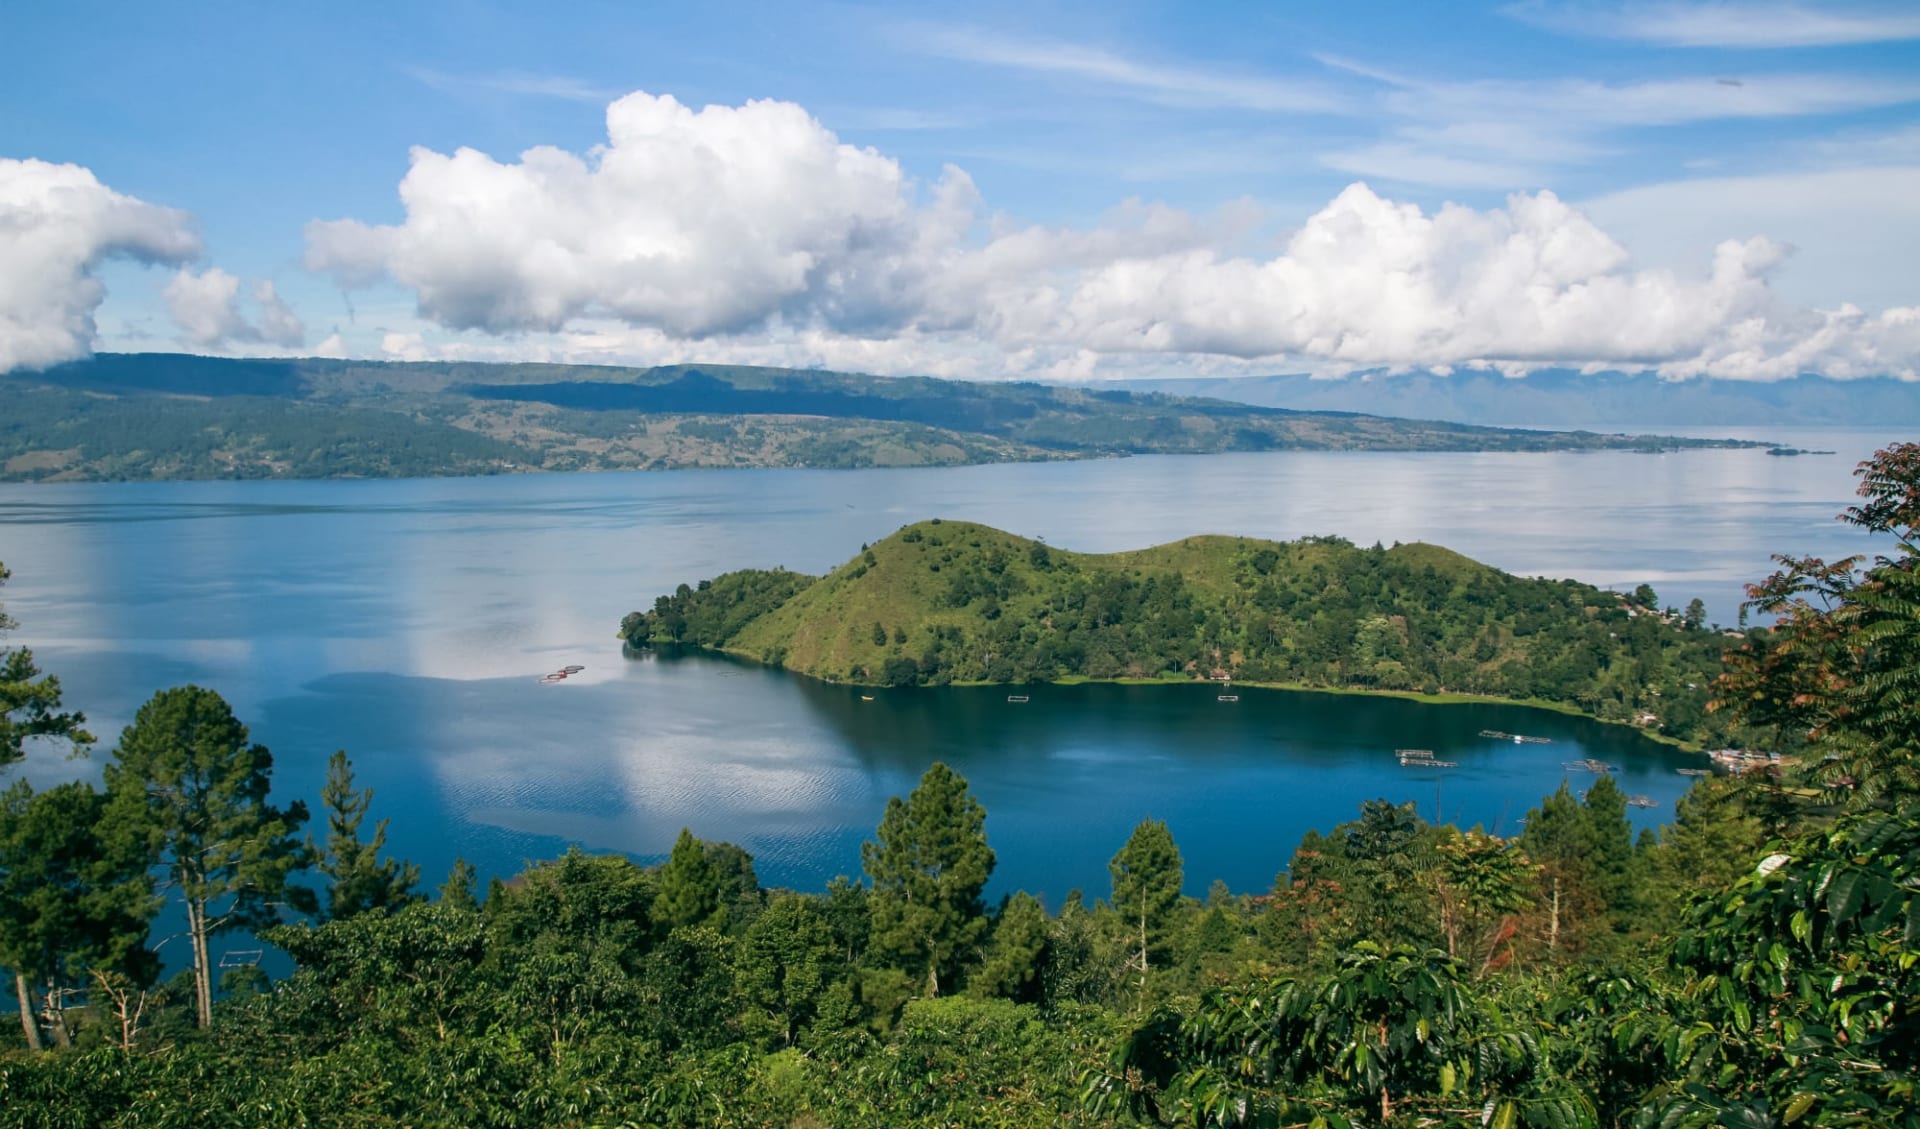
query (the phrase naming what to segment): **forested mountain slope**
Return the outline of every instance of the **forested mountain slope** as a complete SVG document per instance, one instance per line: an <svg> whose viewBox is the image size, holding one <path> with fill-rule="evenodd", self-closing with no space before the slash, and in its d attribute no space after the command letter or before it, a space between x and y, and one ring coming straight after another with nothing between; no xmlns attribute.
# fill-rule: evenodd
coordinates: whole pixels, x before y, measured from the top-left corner
<svg viewBox="0 0 1920 1129"><path fill-rule="evenodd" d="M1142 392L728 366L630 368L546 364L400 363L314 359L215 358L164 354L105 354L80 362L0 378L0 480L380 476L732 466L823 467L920 466L1140 454L1279 450L1648 450L1737 445L1719 441L1500 429L1336 412L1303 412Z"/></svg>
<svg viewBox="0 0 1920 1129"><path fill-rule="evenodd" d="M628 616L621 629L629 643L684 642L775 663L812 676L873 684L1019 683L1067 678L1222 678L1313 686L1483 695L1562 702L1608 720L1639 720L1671 736L1694 742L1727 737L1725 723L1704 710L1729 637L1685 617L1659 614L1643 594L1630 598L1577 582L1513 577L1438 546L1411 544L1364 549L1334 537L1285 543L1207 535L1133 552L1098 555L1070 552L980 525L936 520L909 525L819 579L780 570L737 571L659 598L651 610Z"/></svg>

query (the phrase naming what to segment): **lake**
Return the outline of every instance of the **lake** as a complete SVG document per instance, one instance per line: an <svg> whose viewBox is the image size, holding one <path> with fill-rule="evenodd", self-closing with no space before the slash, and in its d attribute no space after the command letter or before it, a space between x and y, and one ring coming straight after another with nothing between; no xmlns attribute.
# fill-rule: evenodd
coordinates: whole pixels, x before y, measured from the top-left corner
<svg viewBox="0 0 1920 1129"><path fill-rule="evenodd" d="M1763 437L1839 454L1782 458L1755 451L1545 454L1272 453L877 471L705 471L430 480L0 486L0 557L15 573L0 599L23 626L9 642L30 646L103 739L101 753L153 689L192 681L218 689L276 756L275 796L315 801L328 753L344 747L391 827L389 843L437 884L457 856L502 876L573 845L661 859L681 826L753 851L764 883L810 888L859 869L859 844L933 759L945 759L972 781L1000 859L992 890L1107 893L1106 863L1141 817L1166 818L1185 856L1190 893L1222 878L1238 891L1267 890L1303 831L1352 818L1361 799L1382 796L1507 833L1563 777L1580 789L1592 778L1561 765L1590 755L1620 765L1623 789L1662 801L1635 822L1657 826L1688 781L1673 770L1697 762L1617 728L1535 710L1242 690L1236 704L1203 685L1035 687L1022 705L989 688L861 693L714 657L623 658L615 632L620 616L680 584L749 565L823 571L908 522L934 516L983 522L1079 551L1131 549L1199 533L1438 542L1506 570L1627 588L1650 581L1668 606L1702 597L1715 621L1733 623L1744 583L1765 574L1773 551L1841 555L1870 547L1833 515L1853 500L1853 464L1898 435L1766 431ZM18 770L37 783L98 773L98 765L39 754ZM1459 763L1445 772L1399 768L1391 751L1411 745ZM1553 744L1519 746L1478 738L1481 728L1551 737ZM561 685L538 685L539 674L572 663L587 669Z"/></svg>

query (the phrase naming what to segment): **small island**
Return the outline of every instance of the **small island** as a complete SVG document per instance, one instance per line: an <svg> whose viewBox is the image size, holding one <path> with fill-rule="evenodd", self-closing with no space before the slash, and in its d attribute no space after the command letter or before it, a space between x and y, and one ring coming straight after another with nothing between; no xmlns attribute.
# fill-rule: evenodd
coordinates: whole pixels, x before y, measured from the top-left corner
<svg viewBox="0 0 1920 1129"><path fill-rule="evenodd" d="M1706 624L1698 600L1684 613L1661 611L1650 587L1627 596L1575 581L1515 577L1433 544L1360 547L1334 536L1283 542L1203 535L1128 553L1078 554L977 524L934 519L908 525L820 578L781 569L737 571L680 588L624 618L620 633L628 646L683 645L748 658L824 680L893 687L1095 680L1245 683L1301 689L1396 693L1436 700L1508 700L1578 712L1692 746L1728 742L1727 722L1706 709L1728 637Z"/></svg>

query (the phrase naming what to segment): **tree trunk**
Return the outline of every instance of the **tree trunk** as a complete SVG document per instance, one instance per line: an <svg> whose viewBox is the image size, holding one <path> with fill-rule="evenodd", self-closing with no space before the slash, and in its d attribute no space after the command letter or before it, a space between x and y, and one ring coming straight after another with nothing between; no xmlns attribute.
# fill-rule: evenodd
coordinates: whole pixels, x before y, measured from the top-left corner
<svg viewBox="0 0 1920 1129"><path fill-rule="evenodd" d="M1140 947L1139 951L1140 973L1138 1005L1143 1008L1147 983L1149 962L1145 902L1143 898L1139 922L1139 931Z"/></svg>
<svg viewBox="0 0 1920 1129"><path fill-rule="evenodd" d="M1550 953L1557 951L1557 943L1559 932L1559 914L1560 884L1558 876L1553 880L1549 940L1549 949Z"/></svg>
<svg viewBox="0 0 1920 1129"><path fill-rule="evenodd" d="M938 963L938 948L929 937L928 999L938 998L939 992Z"/></svg>
<svg viewBox="0 0 1920 1129"><path fill-rule="evenodd" d="M44 1050L32 1001L32 996L24 974L16 973L15 978L20 1014L27 1044L30 1050L37 1052Z"/></svg>
<svg viewBox="0 0 1920 1129"><path fill-rule="evenodd" d="M56 987L50 985L45 995L46 1005L44 1014L48 1017L48 1024L55 1046L61 1048L69 1048L73 1045L71 1030L66 1020L64 992Z"/></svg>
<svg viewBox="0 0 1920 1129"><path fill-rule="evenodd" d="M187 902L196 998L197 1026L204 1030L211 1027L211 971L209 963L205 904L203 900L190 898Z"/></svg>

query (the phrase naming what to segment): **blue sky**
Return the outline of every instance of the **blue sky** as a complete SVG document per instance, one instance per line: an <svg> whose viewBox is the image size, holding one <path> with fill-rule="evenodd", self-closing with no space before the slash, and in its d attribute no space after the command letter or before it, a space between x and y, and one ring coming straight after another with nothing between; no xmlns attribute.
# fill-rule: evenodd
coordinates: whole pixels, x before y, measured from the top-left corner
<svg viewBox="0 0 1920 1129"><path fill-rule="evenodd" d="M1905 3L1358 3L1333 4L703 5L428 3L315 5L27 3L10 12L0 112L0 296L0 368L33 366L93 348L624 361L739 360L999 378L1447 366L1652 368L1678 376L1917 375L1920 351L1920 7ZM625 132L609 146L609 105L635 91ZM573 155L564 169L521 160L538 146Z"/></svg>

